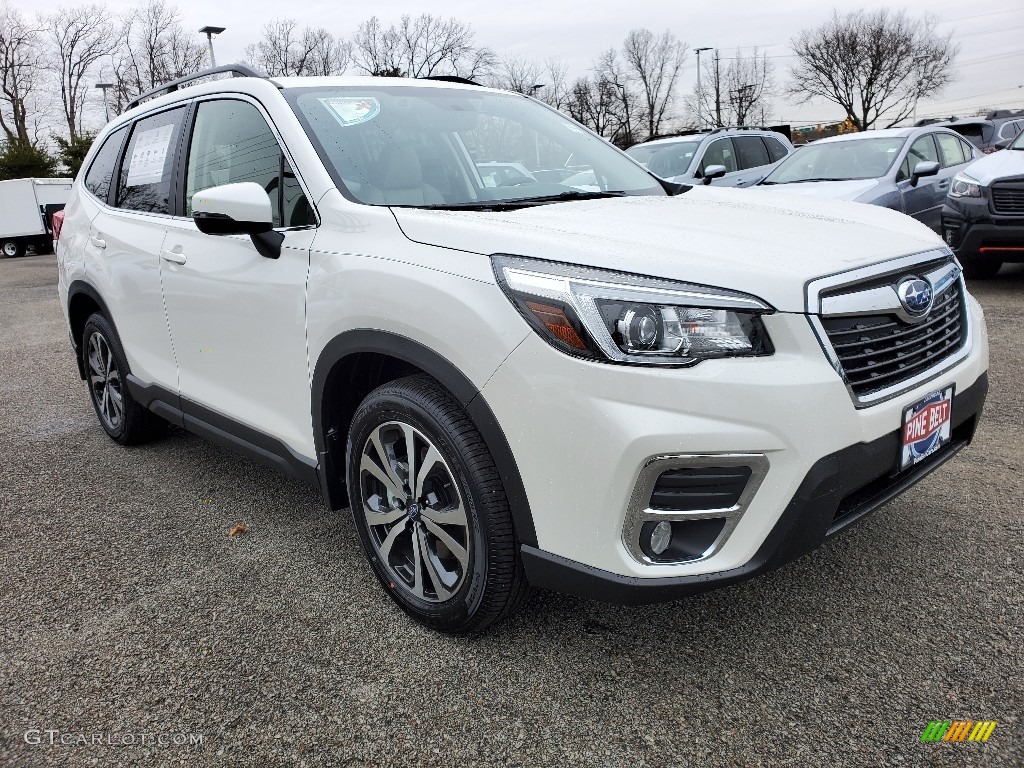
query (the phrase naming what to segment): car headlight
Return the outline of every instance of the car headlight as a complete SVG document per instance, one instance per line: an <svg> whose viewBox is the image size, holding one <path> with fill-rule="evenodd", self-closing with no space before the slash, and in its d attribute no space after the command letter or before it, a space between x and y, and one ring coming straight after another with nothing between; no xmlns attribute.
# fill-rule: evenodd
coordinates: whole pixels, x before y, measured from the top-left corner
<svg viewBox="0 0 1024 768"><path fill-rule="evenodd" d="M604 270L499 254L491 257L499 285L539 335L561 351L585 358L631 364L674 366L692 365L708 358L768 355L774 351L759 316L775 311L756 297L725 290Z"/></svg>
<svg viewBox="0 0 1024 768"><path fill-rule="evenodd" d="M954 198L966 197L981 198L981 184L975 179L963 173L958 173L954 177L949 189L948 196Z"/></svg>

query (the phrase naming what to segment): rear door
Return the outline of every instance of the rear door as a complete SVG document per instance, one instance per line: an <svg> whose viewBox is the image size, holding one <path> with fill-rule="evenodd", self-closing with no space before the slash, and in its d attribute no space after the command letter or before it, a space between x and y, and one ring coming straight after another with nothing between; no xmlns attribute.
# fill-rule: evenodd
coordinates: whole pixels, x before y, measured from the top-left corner
<svg viewBox="0 0 1024 768"><path fill-rule="evenodd" d="M316 216L265 112L256 102L240 96L199 101L183 158L183 192L177 217L168 220L168 234L161 251L161 269L168 319L180 369L179 391L183 410L216 425L219 416L277 438L302 455L313 456L309 372L306 348L305 291L310 246L315 232ZM271 196L275 228L286 236L279 259L261 257L248 236L214 236L201 233L190 218L193 193L207 188L238 182L256 182Z"/></svg>
<svg viewBox="0 0 1024 768"><path fill-rule="evenodd" d="M767 146L759 135L738 135L733 137L733 144L736 150L739 170L734 185L738 187L755 185L766 176L772 162Z"/></svg>
<svg viewBox="0 0 1024 768"><path fill-rule="evenodd" d="M140 119L134 123L114 174L106 205L100 205L90 230L86 270L113 314L113 319L133 375L146 383L159 385L172 392L177 389L177 367L165 316L160 283L160 250L170 218L170 205L175 191L174 166L188 107L183 104Z"/></svg>

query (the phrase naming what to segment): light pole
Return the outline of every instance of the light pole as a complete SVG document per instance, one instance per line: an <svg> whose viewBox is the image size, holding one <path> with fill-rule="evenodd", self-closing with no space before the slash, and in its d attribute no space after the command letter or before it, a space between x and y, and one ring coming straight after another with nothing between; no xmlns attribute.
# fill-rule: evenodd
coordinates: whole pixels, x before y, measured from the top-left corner
<svg viewBox="0 0 1024 768"><path fill-rule="evenodd" d="M694 49L697 59L698 113L698 129L703 131L704 125L703 121L702 104L703 90L700 69L700 52L712 50L712 47L699 47Z"/></svg>
<svg viewBox="0 0 1024 768"><path fill-rule="evenodd" d="M198 31L208 37L208 49L211 67L213 68L217 67L215 58L213 42L213 36L218 35L224 32L226 28L213 26L205 26Z"/></svg>
<svg viewBox="0 0 1024 768"><path fill-rule="evenodd" d="M114 87L114 85L110 83L97 83L94 88L102 89L106 122L109 122L109 109L107 97L107 90Z"/></svg>

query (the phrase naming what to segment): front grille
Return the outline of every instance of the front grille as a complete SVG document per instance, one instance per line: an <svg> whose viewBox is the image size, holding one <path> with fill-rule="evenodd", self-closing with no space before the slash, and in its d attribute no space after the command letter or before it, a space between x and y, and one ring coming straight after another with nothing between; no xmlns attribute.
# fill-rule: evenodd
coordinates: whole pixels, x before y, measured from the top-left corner
<svg viewBox="0 0 1024 768"><path fill-rule="evenodd" d="M915 325L907 324L892 314L849 317L822 317L822 324L841 364L850 388L859 397L893 386L931 368L962 347L965 341L965 324L960 282L955 282L935 298L932 309L924 321Z"/></svg>
<svg viewBox="0 0 1024 768"><path fill-rule="evenodd" d="M736 505L753 472L749 466L726 466L722 467L696 467L667 470L658 477L651 496L650 507L657 510L690 511L727 509Z"/></svg>
<svg viewBox="0 0 1024 768"><path fill-rule="evenodd" d="M1024 181L1013 186L997 185L992 188L992 205L994 212L1013 215L1024 215Z"/></svg>

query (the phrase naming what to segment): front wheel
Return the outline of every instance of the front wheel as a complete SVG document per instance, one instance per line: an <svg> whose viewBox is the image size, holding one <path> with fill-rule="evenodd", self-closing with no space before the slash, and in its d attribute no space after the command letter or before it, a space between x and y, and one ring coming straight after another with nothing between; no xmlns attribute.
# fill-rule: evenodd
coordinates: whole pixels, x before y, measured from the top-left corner
<svg viewBox="0 0 1024 768"><path fill-rule="evenodd" d="M366 397L353 417L347 449L348 489L355 525L374 572L394 601L413 618L434 629L459 634L480 630L510 614L526 594L528 588L517 549L508 502L496 466L480 434L458 402L434 380L426 376L413 376L383 385Z"/></svg>

